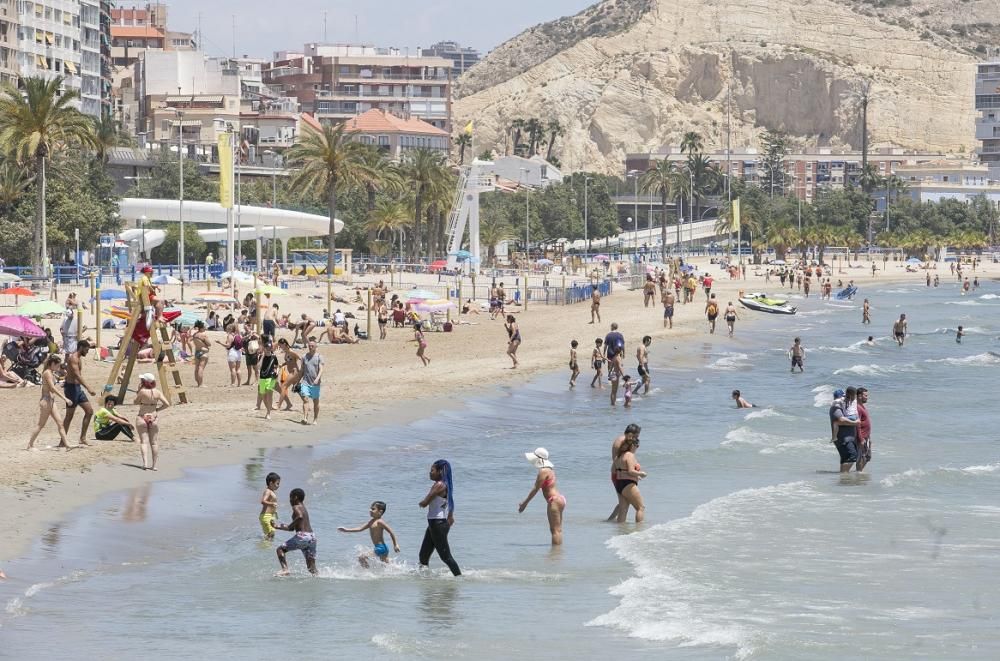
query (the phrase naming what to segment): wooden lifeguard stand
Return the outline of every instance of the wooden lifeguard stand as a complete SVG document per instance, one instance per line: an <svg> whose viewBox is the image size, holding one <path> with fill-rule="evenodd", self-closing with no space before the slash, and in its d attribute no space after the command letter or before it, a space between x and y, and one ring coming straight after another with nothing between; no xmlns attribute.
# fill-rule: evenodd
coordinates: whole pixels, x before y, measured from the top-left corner
<svg viewBox="0 0 1000 661"><path fill-rule="evenodd" d="M150 293L146 285L141 280L140 283L126 283L125 287L128 295L129 321L113 366L104 389L105 393L113 392L123 363L127 357L127 363L117 395L118 401L123 403L139 351L144 342L140 342L134 337L141 321L145 325L146 310L150 305ZM148 329L150 342L153 349L159 386L167 400L172 402L175 394L180 403L189 403L169 338L168 326L161 318L154 317L152 327Z"/></svg>

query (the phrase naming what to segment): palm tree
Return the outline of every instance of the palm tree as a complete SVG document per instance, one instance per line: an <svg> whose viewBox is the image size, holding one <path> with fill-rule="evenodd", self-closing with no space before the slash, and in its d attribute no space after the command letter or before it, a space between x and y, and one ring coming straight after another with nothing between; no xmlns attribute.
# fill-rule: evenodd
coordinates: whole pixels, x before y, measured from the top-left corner
<svg viewBox="0 0 1000 661"><path fill-rule="evenodd" d="M703 150L703 140L700 134L694 131L689 131L684 134L681 142L680 149L681 153L696 154L700 154Z"/></svg>
<svg viewBox="0 0 1000 661"><path fill-rule="evenodd" d="M855 260L858 260L857 253L861 246L866 245L865 238L857 232L847 226L839 230L836 234L838 242L846 246L848 250L847 255L847 265L851 266L851 252L854 252Z"/></svg>
<svg viewBox="0 0 1000 661"><path fill-rule="evenodd" d="M667 230L666 213L667 201L674 192L672 187L675 179L676 166L665 158L656 163L640 176L639 185L641 192L648 194L656 194L660 195L662 217L661 228L661 261L666 263L667 241ZM678 220L678 234L680 225Z"/></svg>
<svg viewBox="0 0 1000 661"><path fill-rule="evenodd" d="M824 264L824 255L826 248L836 241L835 234L830 226L823 224L817 224L807 229L805 233L805 237L809 244L816 246L817 250L816 258L820 264Z"/></svg>
<svg viewBox="0 0 1000 661"><path fill-rule="evenodd" d="M782 222L773 224L768 228L764 239L768 246L774 249L776 254L776 258L780 260L784 260L788 249L794 247L799 242L799 232L790 224Z"/></svg>
<svg viewBox="0 0 1000 661"><path fill-rule="evenodd" d="M446 167L439 152L423 148L410 151L406 154L402 166L405 179L409 184L413 192L414 206L414 221L411 236L411 252L414 259L419 258L422 253L422 246L421 225L426 203L432 186L442 177Z"/></svg>
<svg viewBox="0 0 1000 661"><path fill-rule="evenodd" d="M10 85L4 85L0 97L0 146L23 166L32 166L37 182L37 200L31 256L32 272L47 278L46 166L53 153L60 149L76 146L88 147L94 144L92 125L88 117L71 106L79 96L76 90L60 91L63 80L62 76L47 80L36 77L21 78L22 91Z"/></svg>
<svg viewBox="0 0 1000 661"><path fill-rule="evenodd" d="M463 130L455 139L455 144L459 150L459 165L464 164L464 156L466 149L470 147L472 143L472 136Z"/></svg>
<svg viewBox="0 0 1000 661"><path fill-rule="evenodd" d="M709 158L700 153L689 154L687 165L689 176L689 185L692 202L694 206L694 216L696 221L699 217L699 207L698 202L717 190L722 175L718 168L712 164Z"/></svg>
<svg viewBox="0 0 1000 661"><path fill-rule="evenodd" d="M384 153L374 146L364 144L360 149L360 161L352 174L352 179L363 187L367 196L367 209L370 213L375 207L378 194L401 195L405 190L403 179L398 167L386 157Z"/></svg>
<svg viewBox="0 0 1000 661"><path fill-rule="evenodd" d="M526 124L526 130L529 136L529 147L528 158L536 154L539 143L544 138L545 130L544 126L538 118L530 118Z"/></svg>
<svg viewBox="0 0 1000 661"><path fill-rule="evenodd" d="M489 214L481 217L479 232L481 245L487 247L487 261L491 263L495 262L495 248L501 242L513 239L515 235L514 231L500 215Z"/></svg>
<svg viewBox="0 0 1000 661"><path fill-rule="evenodd" d="M676 245L679 251L681 241L681 227L684 220L682 203L686 193L690 204L690 179L688 171L686 167L674 166L672 171L670 189L677 201L676 207L677 224Z"/></svg>
<svg viewBox="0 0 1000 661"><path fill-rule="evenodd" d="M401 200L389 198L380 198L366 220L364 228L380 240L387 231L390 235L408 226L412 221L406 203Z"/></svg>
<svg viewBox="0 0 1000 661"><path fill-rule="evenodd" d="M1 159L0 164L0 213L5 214L19 202L29 188L33 180L25 170L9 159Z"/></svg>
<svg viewBox="0 0 1000 661"><path fill-rule="evenodd" d="M546 125L546 133L548 137L548 143L546 153L546 161L551 162L553 155L553 150L557 137L564 136L564 129L558 120L553 118L548 121Z"/></svg>
<svg viewBox="0 0 1000 661"><path fill-rule="evenodd" d="M354 141L345 132L343 124L335 126L324 124L320 130L308 126L288 152L288 161L291 166L301 168L291 182L291 189L323 195L327 202L329 215L327 269L328 278L335 275L336 235L335 225L338 208L338 195L356 183L355 173L364 168L363 144Z"/></svg>
<svg viewBox="0 0 1000 661"><path fill-rule="evenodd" d="M101 116L92 118L94 136L95 140L94 144L95 156L99 159L102 164L107 164L110 150L122 144L123 140L120 124L109 115L103 113Z"/></svg>
<svg viewBox="0 0 1000 661"><path fill-rule="evenodd" d="M517 118L511 121L510 128L512 139L512 154L517 155L521 139L522 133L526 126L526 121L520 118Z"/></svg>

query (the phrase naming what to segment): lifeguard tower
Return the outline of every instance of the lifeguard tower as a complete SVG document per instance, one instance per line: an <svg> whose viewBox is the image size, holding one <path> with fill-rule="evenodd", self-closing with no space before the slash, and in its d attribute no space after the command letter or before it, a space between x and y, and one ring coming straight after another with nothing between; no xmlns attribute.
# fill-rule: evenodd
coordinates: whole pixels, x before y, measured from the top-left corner
<svg viewBox="0 0 1000 661"><path fill-rule="evenodd" d="M479 197L481 193L496 190L496 178L494 162L474 159L471 165L462 169L449 221L447 236L449 246L447 262L448 269L457 269L460 261L459 255L466 228L469 230L469 245L470 261L477 266L480 262L479 217Z"/></svg>

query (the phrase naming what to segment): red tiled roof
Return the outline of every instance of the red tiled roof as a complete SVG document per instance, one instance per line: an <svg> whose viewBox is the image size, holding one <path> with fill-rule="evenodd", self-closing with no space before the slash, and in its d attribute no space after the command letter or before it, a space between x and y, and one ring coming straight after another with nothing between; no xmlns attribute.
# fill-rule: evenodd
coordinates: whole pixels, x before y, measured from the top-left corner
<svg viewBox="0 0 1000 661"><path fill-rule="evenodd" d="M164 33L157 28L150 26L119 26L111 25L111 37L136 38L164 38Z"/></svg>
<svg viewBox="0 0 1000 661"><path fill-rule="evenodd" d="M319 131L323 130L321 123L314 118L311 114L307 113L301 113L301 121L313 129Z"/></svg>
<svg viewBox="0 0 1000 661"><path fill-rule="evenodd" d="M442 137L448 137L448 133L422 120L415 118L404 119L380 109L371 109L345 122L345 130L349 132L417 134Z"/></svg>

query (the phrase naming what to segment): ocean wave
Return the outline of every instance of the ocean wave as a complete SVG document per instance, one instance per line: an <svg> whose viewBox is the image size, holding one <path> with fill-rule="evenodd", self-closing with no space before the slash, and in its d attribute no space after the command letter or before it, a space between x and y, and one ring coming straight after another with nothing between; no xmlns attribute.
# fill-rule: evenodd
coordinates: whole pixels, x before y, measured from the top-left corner
<svg viewBox="0 0 1000 661"><path fill-rule="evenodd" d="M1000 295L994 294L983 294L979 296L980 299L989 300L1000 299Z"/></svg>
<svg viewBox="0 0 1000 661"><path fill-rule="evenodd" d="M895 365L884 367L874 364L860 364L846 368L842 368L834 371L834 375L841 375L864 376L868 377L919 371L916 365L911 364Z"/></svg>
<svg viewBox="0 0 1000 661"><path fill-rule="evenodd" d="M876 293L885 294L906 294L914 292L919 291L919 289L903 289L880 289L876 291Z"/></svg>
<svg viewBox="0 0 1000 661"><path fill-rule="evenodd" d="M837 386L825 384L814 388L813 388L811 392L815 393L813 406L818 408L831 406L833 399L833 393L837 388Z"/></svg>
<svg viewBox="0 0 1000 661"><path fill-rule="evenodd" d="M722 370L735 370L748 367L749 355L744 353L728 353L707 366L711 369Z"/></svg>
<svg viewBox="0 0 1000 661"><path fill-rule="evenodd" d="M1000 364L1000 354L991 351L979 354L958 358L928 359L926 363L944 364L958 366L991 366Z"/></svg>
<svg viewBox="0 0 1000 661"><path fill-rule="evenodd" d="M840 353L862 354L866 352L864 348L867 344L867 341L863 340L854 343L845 347L820 346L815 349L818 351L828 351Z"/></svg>
<svg viewBox="0 0 1000 661"><path fill-rule="evenodd" d="M811 439L799 439L783 442L761 449L759 454L766 455L782 453L788 451L803 450L820 451L824 453L829 453L829 447L828 439L820 438L813 438Z"/></svg>
<svg viewBox="0 0 1000 661"><path fill-rule="evenodd" d="M835 309L824 308L824 309L813 310L802 312L801 311L797 313L799 317L812 316L818 316L834 314L838 311Z"/></svg>
<svg viewBox="0 0 1000 661"><path fill-rule="evenodd" d="M991 474L1000 471L1000 463L981 465L975 465L962 468L948 467L940 467L933 469L909 469L900 473L891 474L880 481L881 485L888 488L914 483L919 483L926 479L931 479L942 477L973 476Z"/></svg>
<svg viewBox="0 0 1000 661"><path fill-rule="evenodd" d="M772 445L776 442L780 442L782 438L763 432L754 431L748 427L739 427L728 432L724 441L720 444L725 447L737 445Z"/></svg>
<svg viewBox="0 0 1000 661"><path fill-rule="evenodd" d="M992 304L982 303L978 301L974 300L966 300L962 301L948 301L944 303L950 305L973 306L992 306Z"/></svg>
<svg viewBox="0 0 1000 661"><path fill-rule="evenodd" d="M779 412L770 406L765 408L755 408L745 415L744 420L748 420L775 417L789 418L793 417Z"/></svg>

